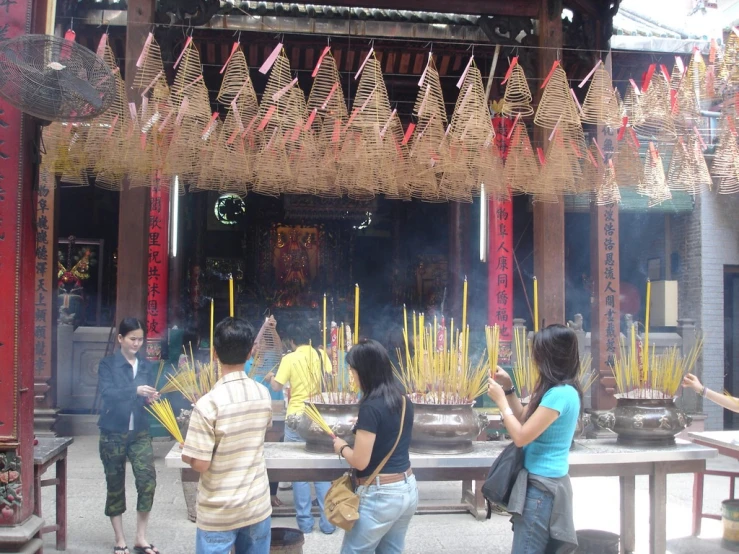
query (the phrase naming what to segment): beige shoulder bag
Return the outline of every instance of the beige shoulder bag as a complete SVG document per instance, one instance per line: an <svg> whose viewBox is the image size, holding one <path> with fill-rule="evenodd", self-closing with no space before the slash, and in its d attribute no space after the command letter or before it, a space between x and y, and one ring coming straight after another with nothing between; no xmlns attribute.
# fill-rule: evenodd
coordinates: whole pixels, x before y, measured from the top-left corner
<svg viewBox="0 0 739 554"><path fill-rule="evenodd" d="M347 531L351 530L355 523L359 518L359 511L360 497L355 492L351 472L347 472L339 478L333 481L330 488L326 494L324 502L324 512L329 522ZM399 432L394 445L366 482L370 483L376 479L394 452L402 435L406 411L406 399L403 395L402 404L402 409Z"/></svg>

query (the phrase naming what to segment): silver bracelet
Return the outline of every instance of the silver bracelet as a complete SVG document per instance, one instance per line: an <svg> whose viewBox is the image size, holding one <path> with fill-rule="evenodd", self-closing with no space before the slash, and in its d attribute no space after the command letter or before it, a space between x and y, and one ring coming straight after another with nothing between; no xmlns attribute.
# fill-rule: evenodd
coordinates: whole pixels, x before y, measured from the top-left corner
<svg viewBox="0 0 739 554"><path fill-rule="evenodd" d="M702 391L701 396L705 398L707 395L709 389L705 386L704 386Z"/></svg>

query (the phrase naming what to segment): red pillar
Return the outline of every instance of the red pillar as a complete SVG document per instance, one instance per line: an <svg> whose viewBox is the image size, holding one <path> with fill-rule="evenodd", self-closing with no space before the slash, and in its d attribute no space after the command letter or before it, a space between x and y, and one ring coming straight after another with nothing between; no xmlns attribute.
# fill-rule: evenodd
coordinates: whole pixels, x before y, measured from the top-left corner
<svg viewBox="0 0 739 554"><path fill-rule="evenodd" d="M169 261L169 191L158 185L151 188L150 199L149 227L148 240L148 262L147 327L148 331L147 350L147 359L156 360L160 358L162 340L167 340L167 316Z"/></svg>
<svg viewBox="0 0 739 554"><path fill-rule="evenodd" d="M33 515L34 503L32 487L33 477L33 427L35 342L27 339L34 336L34 326L36 237L33 224L35 212L31 155L36 125L0 97L0 288L3 294L3 301L0 305L0 470L11 468L12 472L7 474L9 483L0 482L0 495L10 506L0 503L0 536L5 546L20 548L30 540L41 521ZM8 39L32 32L31 0L0 3L0 29L4 38ZM18 537L11 545L4 542L12 537ZM11 533L4 532L9 525L14 527Z"/></svg>

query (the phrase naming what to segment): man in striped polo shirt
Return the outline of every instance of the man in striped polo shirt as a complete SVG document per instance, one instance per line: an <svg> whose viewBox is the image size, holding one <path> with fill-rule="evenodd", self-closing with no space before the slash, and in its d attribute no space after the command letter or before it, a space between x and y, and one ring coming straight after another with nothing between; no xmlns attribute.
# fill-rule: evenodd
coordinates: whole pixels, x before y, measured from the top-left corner
<svg viewBox="0 0 739 554"><path fill-rule="evenodd" d="M183 461L201 474L198 490L197 517L196 554L228 554L234 546L236 554L268 554L270 550L271 522L271 503L264 457L265 431L271 423L271 397L268 390L248 377L243 370L253 346L254 334L247 322L237 318L226 318L217 325L214 332L215 356L220 363L222 377L210 392L199 400L193 410L182 456Z"/></svg>

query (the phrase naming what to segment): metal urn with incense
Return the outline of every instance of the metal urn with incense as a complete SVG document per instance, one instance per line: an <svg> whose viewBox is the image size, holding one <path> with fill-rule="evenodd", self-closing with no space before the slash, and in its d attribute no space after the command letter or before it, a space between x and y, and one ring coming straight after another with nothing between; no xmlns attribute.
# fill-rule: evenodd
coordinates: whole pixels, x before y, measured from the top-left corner
<svg viewBox="0 0 739 554"><path fill-rule="evenodd" d="M359 287L355 287L355 332L353 337L349 325L331 323L330 344L326 325L323 326L323 364L310 363L301 369L311 376L313 393L310 399L305 402L305 411L298 416L287 416L286 425L295 430L305 441L305 449L310 452L325 453L333 452L333 437L343 438L350 445L354 444L353 428L359 413L358 398L358 388L351 375L344 356L357 335L358 321ZM326 298L324 295L323 314L323 321L326 321Z"/></svg>
<svg viewBox="0 0 739 554"><path fill-rule="evenodd" d="M677 347L667 348L658 353L649 345L649 304L651 285L647 283L647 307L642 347L637 338L635 325L631 327L629 351L622 343L620 353L613 367L617 391L617 405L612 411L599 413L595 418L595 424L599 427L609 429L617 433L619 444L634 445L667 446L674 444L675 436L691 424L692 419L676 406L675 399L685 375L693 370L704 343L700 337L686 355Z"/></svg>
<svg viewBox="0 0 739 554"><path fill-rule="evenodd" d="M477 363L471 363L468 352L469 344L469 331L463 323L464 332L455 331L453 319L447 332L443 317L440 327L435 319L432 325L425 325L424 314L413 314L414 351L410 350L406 315L404 336L406 349L405 354L399 352L400 367L395 371L414 404L414 420L410 451L427 454L463 454L473 450L473 442L487 426L487 416L474 412L475 399L486 393L489 370L488 358L497 360L498 326L488 329L489 347L488 355L483 354ZM463 321L467 314L463 308Z"/></svg>

